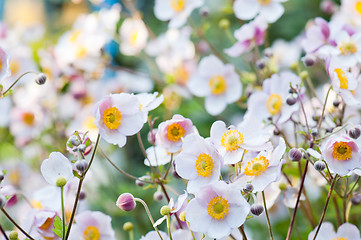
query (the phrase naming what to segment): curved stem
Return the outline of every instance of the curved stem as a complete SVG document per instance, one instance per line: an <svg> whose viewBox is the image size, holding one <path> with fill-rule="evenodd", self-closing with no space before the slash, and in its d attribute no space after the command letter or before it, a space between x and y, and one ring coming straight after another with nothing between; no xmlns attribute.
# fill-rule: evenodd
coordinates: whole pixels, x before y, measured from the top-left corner
<svg viewBox="0 0 361 240"><path fill-rule="evenodd" d="M138 198L134 198L134 200L140 202L143 206L144 207L149 218L152 224L152 225L158 234L161 240L163 240L163 239L157 227L153 225L155 225L155 223L151 214L147 205L142 199Z"/></svg>
<svg viewBox="0 0 361 240"><path fill-rule="evenodd" d="M332 88L332 86L330 86L327 92L325 100L322 111L321 116L319 120L318 127L318 131L320 130L324 114L326 105L330 91Z"/></svg>
<svg viewBox="0 0 361 240"><path fill-rule="evenodd" d="M6 93L7 93L11 90L13 86L15 86L18 81L24 76L27 74L31 73L38 74L37 72L35 72L29 71L24 73L19 77L15 80L15 81L7 90L2 93L2 95L6 95Z"/></svg>
<svg viewBox="0 0 361 240"><path fill-rule="evenodd" d="M6 211L4 208L1 208L2 211L9 220L22 232L25 236L31 240L35 240L35 239L31 237L28 233L17 224Z"/></svg>
<svg viewBox="0 0 361 240"><path fill-rule="evenodd" d="M66 226L65 220L66 222L65 217L64 201L64 188L62 185L61 190L61 202L62 218L62 223L63 221L62 226L63 224L62 228L63 226L62 235L62 239L64 240L65 238L65 224Z"/></svg>
<svg viewBox="0 0 361 240"><path fill-rule="evenodd" d="M273 235L271 226L269 217L267 208L266 203L264 191L262 191L262 195L264 207L266 215L268 227L270 235L270 240L273 240Z"/></svg>
<svg viewBox="0 0 361 240"><path fill-rule="evenodd" d="M337 175L334 176L336 177L334 177L329 191L328 194L324 208L318 225L314 236L313 239L314 240L315 240L317 236L323 221L328 205L332 192L333 189L337 178Z"/></svg>
<svg viewBox="0 0 361 240"><path fill-rule="evenodd" d="M143 143L139 132L137 134L137 139L142 152L144 156L147 160L148 161L149 165L151 168L153 173L155 173L155 170L150 161L147 154Z"/></svg>
<svg viewBox="0 0 361 240"><path fill-rule="evenodd" d="M173 152L171 155L171 159L168 167L163 177L164 181L165 180L169 173L173 163Z"/></svg>

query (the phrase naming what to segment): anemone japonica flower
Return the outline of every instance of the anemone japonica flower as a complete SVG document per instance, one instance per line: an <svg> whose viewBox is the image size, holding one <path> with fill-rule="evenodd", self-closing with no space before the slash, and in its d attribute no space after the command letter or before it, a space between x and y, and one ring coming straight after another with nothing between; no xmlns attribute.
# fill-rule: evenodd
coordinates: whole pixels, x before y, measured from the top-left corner
<svg viewBox="0 0 361 240"><path fill-rule="evenodd" d="M235 0L233 7L236 17L243 20L248 20L252 19L258 15L264 17L268 23L272 23L276 21L283 15L284 11L284 6L279 2L284 2L288 0Z"/></svg>
<svg viewBox="0 0 361 240"><path fill-rule="evenodd" d="M124 20L120 29L120 35L122 43L121 44L120 49L123 54L130 55L135 55L139 53L146 46L148 35L148 31L144 23L141 19L142 18L128 18Z"/></svg>
<svg viewBox="0 0 361 240"><path fill-rule="evenodd" d="M85 211L76 215L75 220L76 223L73 226L69 239L80 240L97 239L116 240L114 231L111 225L111 217L104 214L104 213L97 211L94 212L90 211Z"/></svg>
<svg viewBox="0 0 361 240"><path fill-rule="evenodd" d="M103 98L103 99L96 103L93 110L93 115L95 118L94 124L98 127L100 135L104 139L109 143L116 144L120 147L124 146L126 142L126 136L130 136L136 134L143 127L144 121L142 113L140 110L140 106L138 98L134 95L123 93L119 94L112 94Z"/></svg>
<svg viewBox="0 0 361 240"><path fill-rule="evenodd" d="M168 120L159 124L157 133L156 138L159 143L164 149L170 153L174 153L180 151L182 148L183 142L183 138L189 134L193 133L194 129L193 124L191 120L182 116L176 113L171 120Z"/></svg>
<svg viewBox="0 0 361 240"><path fill-rule="evenodd" d="M49 210L41 210L36 213L34 217L34 222L33 224L35 228L35 230L39 235L45 239L52 239L56 240L61 239L53 232L54 226L54 220L56 216L58 216L57 212Z"/></svg>
<svg viewBox="0 0 361 240"><path fill-rule="evenodd" d="M221 238L229 235L233 229L243 225L250 210L250 206L246 200L243 197L240 191L231 184L227 184L222 181L218 181L203 187L196 193L194 198L189 202L186 211L186 219L189 223L191 231L205 233L211 238Z"/></svg>
<svg viewBox="0 0 361 240"><path fill-rule="evenodd" d="M279 180L281 176L281 168L285 161L281 158L285 152L286 148L285 141L280 137L278 146L272 151L263 151L259 153L255 158L249 159L243 163L241 168L242 172L235 183L240 188L238 189L243 189L247 183L251 183L253 185L255 193L256 192L262 191L271 183Z"/></svg>
<svg viewBox="0 0 361 240"><path fill-rule="evenodd" d="M224 65L216 56L210 55L202 59L199 64L196 72L192 78L188 83L189 90L195 95L201 97L206 97L205 102L205 107L208 113L215 115L219 114L226 108L227 104L237 101L242 96L242 85L239 77L235 70L233 65L229 64Z"/></svg>
<svg viewBox="0 0 361 240"><path fill-rule="evenodd" d="M10 75L10 68L9 61L9 57L6 53L1 47L0 50L0 81L6 77Z"/></svg>
<svg viewBox="0 0 361 240"><path fill-rule="evenodd" d="M140 111L143 113L144 123L148 120L148 112L158 107L164 100L164 97L161 93L159 97L158 94L158 92L153 92L155 93L142 93L135 95L138 98L140 106Z"/></svg>
<svg viewBox="0 0 361 240"><path fill-rule="evenodd" d="M330 170L342 176L349 174L349 172L357 168L361 168L361 156L359 147L354 139L350 138L347 134L340 134L338 135L333 135L326 141L322 144L320 149L323 157L325 160Z"/></svg>
<svg viewBox="0 0 361 240"><path fill-rule="evenodd" d="M345 95L349 92L355 90L357 86L357 80L355 76L350 72L348 67L343 64L344 63L339 60L334 58L330 58L326 60L326 66L329 77L330 75L332 85L335 91L341 95L341 96Z"/></svg>
<svg viewBox="0 0 361 240"><path fill-rule="evenodd" d="M55 186L57 185L57 181L59 178L63 178L68 182L73 176L73 168L71 163L70 162L62 153L58 152L52 152L49 157L49 158L44 160L41 166L41 172L45 180L50 184Z"/></svg>
<svg viewBox="0 0 361 240"><path fill-rule="evenodd" d="M183 145L183 149L179 155L175 159L175 168L179 176L185 179L189 180L187 186L187 192L194 193L198 192L201 187L207 184L218 181L220 174L220 170L223 163L223 159L219 154L214 145L208 140L203 139L202 137L196 134L192 134L185 137Z"/></svg>
<svg viewBox="0 0 361 240"><path fill-rule="evenodd" d="M254 151L259 151L267 149L270 146L268 142L270 138L270 134L268 130L264 128L254 120L245 120L236 126L231 126L227 128L225 123L222 121L217 121L213 123L210 132L210 139L216 147L218 151L224 159L224 164L234 164L240 161L245 151L249 150Z"/></svg>
<svg viewBox="0 0 361 240"><path fill-rule="evenodd" d="M330 31L330 27L328 26L328 22L322 18L319 17L314 20L315 24L307 29L306 30L305 36L302 40L301 42L302 46L306 53L315 53L322 47L328 44L329 43Z"/></svg>
<svg viewBox="0 0 361 240"><path fill-rule="evenodd" d="M294 112L298 111L299 107L298 103L291 105L287 104L287 98L292 95L289 93L290 85L294 88L299 88L301 83L301 79L296 75L291 72L285 71L278 74L273 74L270 78L266 79L263 83L262 91L256 92L251 95L248 101L248 110L246 113L245 118L258 119L267 121L270 116L274 124L281 124L287 121L291 116ZM303 92L303 88L301 88L301 93Z"/></svg>
<svg viewBox="0 0 361 240"><path fill-rule="evenodd" d="M342 240L360 240L360 232L357 227L352 224L348 223L346 223L342 224L337 230L337 234L334 230L332 223L328 222L323 222L317 235L316 240L335 240L333 239ZM308 240L313 240L314 236L316 232L316 228L308 235Z"/></svg>
<svg viewBox="0 0 361 240"><path fill-rule="evenodd" d="M233 46L223 51L232 57L237 57L250 50L257 45L261 45L264 43L266 31L268 26L267 22L261 17L257 17L256 19L246 24L242 25L242 27L234 32L234 35L237 41Z"/></svg>
<svg viewBox="0 0 361 240"><path fill-rule="evenodd" d="M170 20L169 24L169 28L176 28L180 27L184 24L191 13L194 9L199 7L203 5L204 0L194 0L190 1L184 0L155 0L154 13L157 18L163 21L167 21Z"/></svg>

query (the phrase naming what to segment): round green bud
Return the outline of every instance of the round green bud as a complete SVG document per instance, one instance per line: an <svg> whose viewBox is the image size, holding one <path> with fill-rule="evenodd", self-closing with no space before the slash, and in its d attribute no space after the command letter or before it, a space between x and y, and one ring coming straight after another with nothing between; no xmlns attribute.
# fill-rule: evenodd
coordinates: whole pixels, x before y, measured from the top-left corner
<svg viewBox="0 0 361 240"><path fill-rule="evenodd" d="M67 182L65 178L63 177L59 177L56 181L56 186L61 187L65 186Z"/></svg>
<svg viewBox="0 0 361 240"><path fill-rule="evenodd" d="M133 225L131 222L126 222L125 224L124 222L123 229L124 231L128 232L132 231L134 226Z"/></svg>
<svg viewBox="0 0 361 240"><path fill-rule="evenodd" d="M230 21L227 19L221 19L218 24L221 29L228 29L230 25Z"/></svg>
<svg viewBox="0 0 361 240"><path fill-rule="evenodd" d="M298 71L297 70L299 66L298 67L298 62L294 62L290 65L290 69L294 71Z"/></svg>
<svg viewBox="0 0 361 240"><path fill-rule="evenodd" d="M9 233L9 239L12 240L18 240L18 232L14 231L13 231Z"/></svg>
<svg viewBox="0 0 361 240"><path fill-rule="evenodd" d="M279 185L279 189L282 190L282 191L287 189L287 184L285 183L280 183Z"/></svg>
<svg viewBox="0 0 361 240"><path fill-rule="evenodd" d="M161 215L167 215L171 212L171 208L170 207L166 205L167 206L163 206L160 210Z"/></svg>
<svg viewBox="0 0 361 240"><path fill-rule="evenodd" d="M306 80L308 77L309 76L307 71L303 71L300 73L300 77L302 80Z"/></svg>
<svg viewBox="0 0 361 240"><path fill-rule="evenodd" d="M180 213L179 218L181 221L185 222L186 220L186 212L184 211Z"/></svg>

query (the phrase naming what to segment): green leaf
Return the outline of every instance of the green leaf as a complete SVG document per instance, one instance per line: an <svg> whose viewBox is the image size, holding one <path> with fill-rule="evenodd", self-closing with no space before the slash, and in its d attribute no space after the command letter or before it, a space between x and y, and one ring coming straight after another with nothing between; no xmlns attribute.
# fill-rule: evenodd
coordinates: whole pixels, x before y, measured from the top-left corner
<svg viewBox="0 0 361 240"><path fill-rule="evenodd" d="M62 238L63 236L63 222L59 216L56 216L54 219L54 229L52 229L55 234L59 237ZM68 228L68 226L65 226L65 232L67 232Z"/></svg>

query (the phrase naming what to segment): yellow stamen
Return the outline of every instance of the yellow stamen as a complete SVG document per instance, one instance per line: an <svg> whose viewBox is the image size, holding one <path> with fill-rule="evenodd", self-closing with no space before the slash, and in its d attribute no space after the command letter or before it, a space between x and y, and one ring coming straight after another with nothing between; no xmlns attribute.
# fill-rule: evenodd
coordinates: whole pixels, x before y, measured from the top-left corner
<svg viewBox="0 0 361 240"><path fill-rule="evenodd" d="M87 49L84 47L82 46L78 48L76 52L76 57L79 58L83 58L87 53Z"/></svg>
<svg viewBox="0 0 361 240"><path fill-rule="evenodd" d="M271 94L268 98L266 104L267 110L268 110L270 114L275 115L279 113L281 109L282 105L282 97L280 95L276 94Z"/></svg>
<svg viewBox="0 0 361 240"><path fill-rule="evenodd" d="M258 0L259 3L261 3L259 4L263 6L268 5L271 3L271 0Z"/></svg>
<svg viewBox="0 0 361 240"><path fill-rule="evenodd" d="M361 14L361 1L357 1L355 5L355 9L357 12L357 13Z"/></svg>
<svg viewBox="0 0 361 240"><path fill-rule="evenodd" d="M170 4L172 8L175 12L179 12L183 10L185 7L186 0L171 0L171 3Z"/></svg>
<svg viewBox="0 0 361 240"><path fill-rule="evenodd" d="M231 151L231 152L240 148L242 143L244 142L244 137L242 133L238 130L228 130L222 135L221 142L221 146L225 147L227 151Z"/></svg>
<svg viewBox="0 0 361 240"><path fill-rule="evenodd" d="M33 208L41 210L43 208L41 202L36 200L32 200L30 203Z"/></svg>
<svg viewBox="0 0 361 240"><path fill-rule="evenodd" d="M351 148L347 142L336 142L333 147L333 153L332 151L333 158L334 158L340 161L343 160L347 161L348 160L352 157L352 152Z"/></svg>
<svg viewBox="0 0 361 240"><path fill-rule="evenodd" d="M209 82L209 86L212 93L216 95L222 94L226 89L226 83L225 79L222 76L216 75L212 77Z"/></svg>
<svg viewBox="0 0 361 240"><path fill-rule="evenodd" d="M267 169L269 165L269 161L266 157L262 156L261 156L257 158L254 158L248 162L244 172L247 176L257 176L259 175Z"/></svg>
<svg viewBox="0 0 361 240"><path fill-rule="evenodd" d="M115 107L112 107L104 111L103 116L103 121L106 126L110 129L116 129L121 125L122 117L122 116L119 110Z"/></svg>
<svg viewBox="0 0 361 240"><path fill-rule="evenodd" d="M29 126L33 125L35 121L34 122L35 118L35 117L33 113L27 112L23 114L22 117L24 123Z"/></svg>
<svg viewBox="0 0 361 240"><path fill-rule="evenodd" d="M20 65L18 61L14 60L12 60L11 62L10 60L10 65L9 67L11 71L11 74L14 75L18 73L20 68Z"/></svg>
<svg viewBox="0 0 361 240"><path fill-rule="evenodd" d="M342 41L340 45L338 47L341 52L342 55L346 55L353 54L356 52L357 52L357 47L355 43L353 42L346 42Z"/></svg>
<svg viewBox="0 0 361 240"><path fill-rule="evenodd" d="M133 46L135 46L139 37L139 31L137 30L133 30L130 35L130 44Z"/></svg>
<svg viewBox="0 0 361 240"><path fill-rule="evenodd" d="M185 135L185 131L183 127L179 124L178 123L174 123L170 125L169 125L167 129L167 136L169 140L175 142L179 141L179 139Z"/></svg>
<svg viewBox="0 0 361 240"><path fill-rule="evenodd" d="M74 43L78 38L81 33L81 32L82 31L79 30L75 31L70 35L69 40L70 42Z"/></svg>
<svg viewBox="0 0 361 240"><path fill-rule="evenodd" d="M343 89L347 89L348 87L348 80L346 75L342 69L338 68L334 69L335 73L336 72L338 79L339 77L340 84L340 88Z"/></svg>
<svg viewBox="0 0 361 240"><path fill-rule="evenodd" d="M213 218L217 220L222 219L228 214L229 210L229 205L228 201L221 196L215 196L217 197L213 197L209 202L207 208L208 214Z"/></svg>
<svg viewBox="0 0 361 240"><path fill-rule="evenodd" d="M84 240L99 240L100 238L100 234L98 228L94 226L89 226L84 230L83 235Z"/></svg>
<svg viewBox="0 0 361 240"><path fill-rule="evenodd" d="M203 153L199 155L196 160L195 167L199 176L206 177L210 176L212 172L213 168L213 161L211 157L207 154L205 153Z"/></svg>
<svg viewBox="0 0 361 240"><path fill-rule="evenodd" d="M189 72L183 67L185 66L182 66L178 67L175 71L174 76L175 74L175 82L182 85L186 85L187 81L188 83L189 77Z"/></svg>

